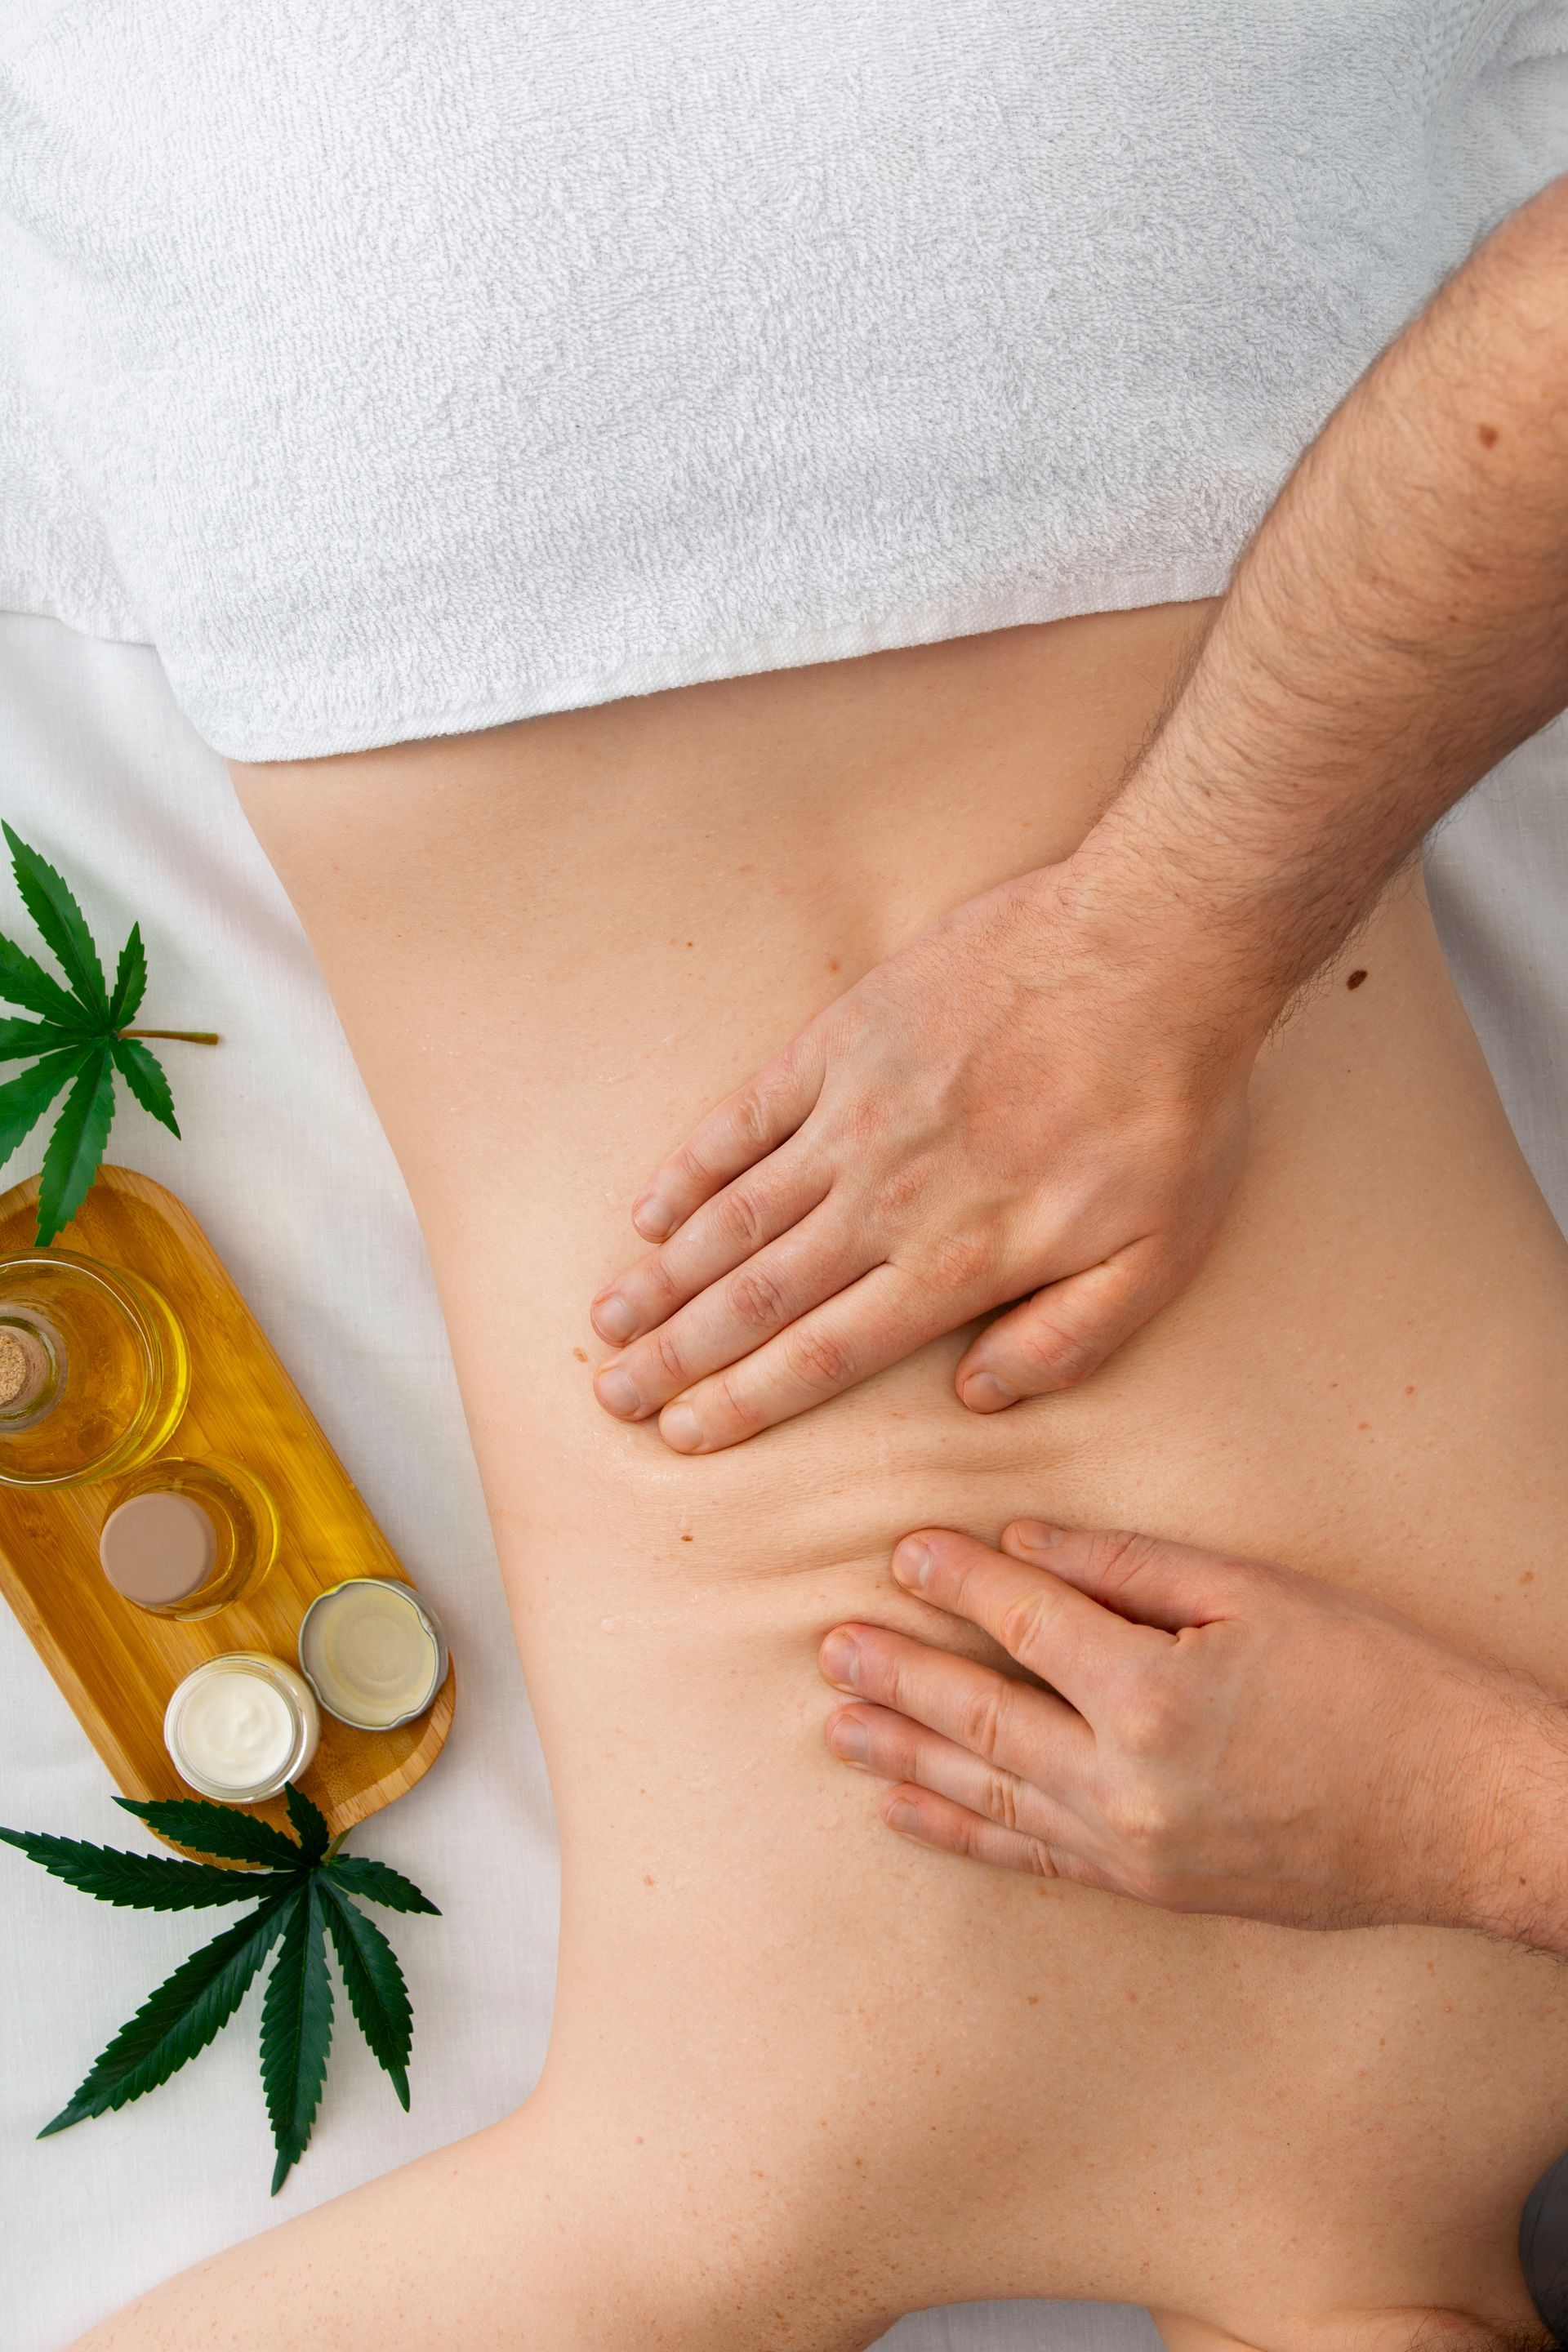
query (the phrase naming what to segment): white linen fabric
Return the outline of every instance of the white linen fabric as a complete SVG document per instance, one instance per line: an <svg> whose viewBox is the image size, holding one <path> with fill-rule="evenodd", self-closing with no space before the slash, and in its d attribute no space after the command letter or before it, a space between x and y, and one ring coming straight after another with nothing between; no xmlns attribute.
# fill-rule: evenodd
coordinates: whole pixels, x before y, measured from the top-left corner
<svg viewBox="0 0 1568 2352"><path fill-rule="evenodd" d="M522 13L502 0L15 0L0 41L0 604L158 646L179 704L208 744L253 761L342 751L715 678L1216 591L1289 466L1349 385L1485 230L1568 164L1568 0L541 0Z"/></svg>
<svg viewBox="0 0 1568 2352"><path fill-rule="evenodd" d="M180 2267L500 2117L527 2095L542 2060L552 1991L558 1876L551 1809L430 1274L408 1200L291 908L246 825L221 763L180 715L153 652L76 635L49 619L0 613L0 813L67 873L100 941L142 921L152 972L147 1020L218 1029L220 1048L164 1047L184 1139L178 1143L134 1106L118 1111L109 1153L171 1185L211 1236L401 1556L443 1615L457 1664L458 1701L451 1738L426 1780L353 1833L353 1847L403 1867L443 1909L440 1920L386 1919L408 1974L416 2015L409 2117L363 2049L342 1998L325 2099L310 2149L276 2201L267 2196L272 2161L255 2060L259 1993L201 2058L150 2098L37 2146L33 2137L147 1990L217 1923L110 1910L0 1847L0 2352L58 2352L84 2326ZM21 1629L0 1602L0 1823L158 1851L110 1799L109 1778ZM907 2319L885 2340L892 2352L1159 2352L1147 2315L1119 2306L1004 2304ZM0 932L33 938L0 858ZM0 1184L38 1164L21 1153Z"/></svg>

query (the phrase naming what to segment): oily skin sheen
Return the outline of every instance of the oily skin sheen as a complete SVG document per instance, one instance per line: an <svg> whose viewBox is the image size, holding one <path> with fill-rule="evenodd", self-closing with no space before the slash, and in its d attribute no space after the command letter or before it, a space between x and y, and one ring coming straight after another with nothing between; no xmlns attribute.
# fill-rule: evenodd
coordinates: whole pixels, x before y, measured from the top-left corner
<svg viewBox="0 0 1568 2352"><path fill-rule="evenodd" d="M441 1295L561 1823L563 1912L556 2010L543 2079L515 2115L156 2288L82 2340L91 2352L426 2352L432 2342L520 2352L858 2352L911 2308L991 2297L1096 2297L1150 2305L1173 2352L1407 2352L1415 2340L1469 2348L1532 2325L1512 2242L1526 2190L1568 2140L1568 2000L1554 1966L1453 1929L1389 1928L1325 1936L1162 1910L1085 1886L991 1869L888 1835L879 1783L830 1753L818 1648L835 1627L866 1626L1001 1665L997 1645L889 1572L894 1546L921 1527L994 1544L1011 1520L1128 1528L1302 1570L1398 1607L1441 1639L1561 1685L1568 1675L1568 1592L1558 1569L1568 1500L1568 1254L1519 1158L1412 881L1391 898L1323 982L1258 1062L1247 1160L1215 1250L1186 1292L1079 1388L988 1416L965 1412L952 1380L973 1326L742 1445L687 1458L597 1403L589 1302L626 1262L631 1199L659 1155L855 980L956 904L1068 854L1121 777L1205 615L1188 606L1066 622L641 698L453 740L236 774L247 815L300 910L416 1205Z"/></svg>

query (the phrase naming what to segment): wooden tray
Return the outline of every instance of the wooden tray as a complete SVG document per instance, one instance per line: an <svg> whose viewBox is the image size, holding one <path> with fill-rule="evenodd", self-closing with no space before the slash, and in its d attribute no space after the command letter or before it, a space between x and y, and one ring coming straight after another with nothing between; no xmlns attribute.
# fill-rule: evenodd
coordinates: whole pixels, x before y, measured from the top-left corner
<svg viewBox="0 0 1568 2352"><path fill-rule="evenodd" d="M140 1799L194 1795L177 1775L162 1740L163 1713L172 1689L203 1660L235 1649L262 1650L296 1664L298 1623L312 1597L350 1575L371 1575L411 1581L203 1232L182 1203L156 1181L123 1168L104 1166L58 1247L131 1269L156 1285L184 1325L192 1359L189 1403L164 1452L186 1457L222 1454L255 1470L274 1493L282 1523L278 1558L259 1586L207 1618L184 1622L139 1611L110 1587L98 1562L98 1537L120 1479L63 1489L0 1486L0 1588L123 1794ZM446 1738L454 1712L455 1677L450 1670L431 1710L413 1723L385 1731L358 1731L322 1713L320 1750L300 1782L338 1833L401 1795L426 1772ZM37 1179L0 1193L0 1255L33 1250ZM247 1809L282 1825L288 1819L281 1797Z"/></svg>

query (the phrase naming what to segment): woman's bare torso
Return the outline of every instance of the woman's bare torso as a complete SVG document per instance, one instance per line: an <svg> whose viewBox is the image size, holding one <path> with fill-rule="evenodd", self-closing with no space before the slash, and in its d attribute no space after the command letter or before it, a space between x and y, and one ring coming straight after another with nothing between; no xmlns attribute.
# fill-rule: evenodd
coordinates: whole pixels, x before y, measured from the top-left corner
<svg viewBox="0 0 1568 2352"><path fill-rule="evenodd" d="M1274 2352L1402 2352L1432 2311L1517 2329L1531 2320L1511 2246L1524 2191L1568 2138L1568 1998L1554 1967L1457 1933L1384 1931L1320 1937L1160 1914L1068 1885L1016 1880L901 1846L879 1825L872 1787L826 1756L816 1645L832 1622L868 1616L954 1639L887 1574L897 1535L931 1520L991 1535L1020 1511L1144 1528L1293 1563L1380 1593L1461 1643L1567 1683L1568 1255L1517 1155L1413 885L1403 887L1264 1057L1249 1168L1217 1253L1190 1293L1080 1391L982 1421L962 1412L949 1383L963 1336L732 1453L682 1460L595 1405L587 1299L633 1250L626 1205L657 1157L826 1001L946 907L1074 846L1158 709L1204 610L1191 605L1069 622L720 684L338 760L235 772L247 814L299 907L411 1188L435 1265L562 1822L564 1911L556 2026L542 2085L519 2118L289 2227L174 2285L102 2343L192 2345L214 2281L294 2278L320 2263L350 2281L336 2343L399 2347L460 2292L473 2344L671 2346L720 2352L864 2345L908 2308L991 2296L1086 2296L1150 2303L1183 2347L1217 2329ZM373 2242L395 2263L396 2295L353 2262Z"/></svg>

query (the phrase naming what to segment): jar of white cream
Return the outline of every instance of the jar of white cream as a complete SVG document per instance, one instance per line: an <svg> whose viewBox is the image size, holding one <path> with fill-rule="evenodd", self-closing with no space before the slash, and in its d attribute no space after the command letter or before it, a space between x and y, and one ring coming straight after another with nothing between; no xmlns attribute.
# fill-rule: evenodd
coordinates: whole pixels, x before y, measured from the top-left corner
<svg viewBox="0 0 1568 2352"><path fill-rule="evenodd" d="M200 1793L220 1801L248 1804L274 1795L307 1768L316 1753L321 1726L315 1696L300 1674L281 1660L265 1654L235 1652L211 1659L189 1674L170 1696L164 1720L164 1743L181 1778Z"/></svg>

